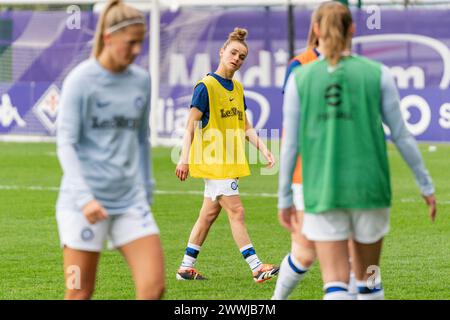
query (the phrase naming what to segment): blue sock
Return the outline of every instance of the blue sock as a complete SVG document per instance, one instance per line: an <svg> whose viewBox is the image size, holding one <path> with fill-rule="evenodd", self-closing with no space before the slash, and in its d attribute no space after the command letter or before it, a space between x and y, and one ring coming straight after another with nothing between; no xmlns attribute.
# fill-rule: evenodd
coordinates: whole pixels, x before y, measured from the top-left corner
<svg viewBox="0 0 450 320"><path fill-rule="evenodd" d="M253 272L258 271L262 264L258 257L252 244L250 244L240 248L240 251L243 257L246 261Z"/></svg>
<svg viewBox="0 0 450 320"><path fill-rule="evenodd" d="M181 268L192 268L194 265L196 261L201 247L191 243L188 243L188 246L186 247L185 254L182 261L181 266Z"/></svg>
<svg viewBox="0 0 450 320"><path fill-rule="evenodd" d="M289 296L298 284L303 278L308 269L301 265L301 263L294 258L291 254L286 255L281 264L272 300L287 300Z"/></svg>
<svg viewBox="0 0 450 320"><path fill-rule="evenodd" d="M360 300L384 300L384 290L382 286L381 281L377 282L372 286L368 286L367 281L357 281L357 286L358 290L357 299Z"/></svg>
<svg viewBox="0 0 450 320"><path fill-rule="evenodd" d="M348 292L348 284L343 282L339 282L335 281L337 282L329 282L325 284L324 289L325 293L323 299L326 300L352 300L351 296Z"/></svg>

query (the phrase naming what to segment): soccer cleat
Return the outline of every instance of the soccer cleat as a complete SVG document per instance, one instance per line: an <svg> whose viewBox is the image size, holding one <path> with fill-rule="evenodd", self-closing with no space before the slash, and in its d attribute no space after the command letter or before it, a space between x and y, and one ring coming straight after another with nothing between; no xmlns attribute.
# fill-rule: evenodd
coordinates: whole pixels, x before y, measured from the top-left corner
<svg viewBox="0 0 450 320"><path fill-rule="evenodd" d="M207 280L207 278L206 278L199 273L195 268L180 268L177 273L176 275L176 279L179 280Z"/></svg>
<svg viewBox="0 0 450 320"><path fill-rule="evenodd" d="M261 283L272 278L273 276L277 275L279 271L279 267L269 264L263 264L261 268L253 273L253 278L256 283Z"/></svg>

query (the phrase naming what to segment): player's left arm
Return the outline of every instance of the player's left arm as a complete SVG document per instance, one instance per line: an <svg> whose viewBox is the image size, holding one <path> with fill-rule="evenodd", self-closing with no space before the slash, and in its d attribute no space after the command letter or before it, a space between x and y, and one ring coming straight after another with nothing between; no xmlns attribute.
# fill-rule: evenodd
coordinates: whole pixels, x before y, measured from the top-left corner
<svg viewBox="0 0 450 320"><path fill-rule="evenodd" d="M152 162L152 152L150 142L150 128L149 124L150 106L150 94L147 94L147 102L142 116L142 120L140 124L138 136L139 142L140 173L144 184L148 203L152 205L153 199L153 192L155 185L155 181L153 177ZM150 90L150 83L148 83L148 90Z"/></svg>
<svg viewBox="0 0 450 320"><path fill-rule="evenodd" d="M393 78L386 66L382 66L381 89L382 87L382 104L381 108L383 121L389 128L391 132L391 138L405 161L413 172L422 195L429 208L429 216L433 222L436 215L436 200L434 194L434 186L431 178L426 168L416 141L412 134L407 129L400 110L400 101L398 92Z"/></svg>
<svg viewBox="0 0 450 320"><path fill-rule="evenodd" d="M258 135L256 131L248 120L247 116L245 116L245 133L246 139L260 151L268 162L267 165L268 169L273 167L275 163L275 159L272 153L270 152L265 144ZM246 100L244 95L244 109L247 110Z"/></svg>
<svg viewBox="0 0 450 320"><path fill-rule="evenodd" d="M260 151L268 162L267 165L268 169L273 167L275 163L275 159L273 155L269 150L265 144L258 135L253 127L248 120L246 116L245 118L245 122L246 120L245 127L246 135L246 139Z"/></svg>
<svg viewBox="0 0 450 320"><path fill-rule="evenodd" d="M299 138L298 134L300 127L300 99L296 84L295 74L291 74L287 82L285 94L283 98L283 119L284 139L281 145L280 168L278 186L278 217L280 224L291 232L295 232L295 226L297 222L296 210L293 204L293 198L291 184L299 150Z"/></svg>

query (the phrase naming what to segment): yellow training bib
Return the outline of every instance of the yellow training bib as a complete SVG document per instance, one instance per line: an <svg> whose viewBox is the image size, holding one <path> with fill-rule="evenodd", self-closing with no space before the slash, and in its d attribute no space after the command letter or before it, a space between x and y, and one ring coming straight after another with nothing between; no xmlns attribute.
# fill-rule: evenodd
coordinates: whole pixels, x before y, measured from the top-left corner
<svg viewBox="0 0 450 320"><path fill-rule="evenodd" d="M213 76L208 75L196 84L203 83L206 87L208 92L210 113L209 117L209 121L205 128L196 125L193 141L190 150L189 170L192 177L214 179L224 179L235 178L250 175L250 171L245 153L245 128L246 118L244 106L243 89L242 85L237 81L233 79L233 91L226 90Z"/></svg>

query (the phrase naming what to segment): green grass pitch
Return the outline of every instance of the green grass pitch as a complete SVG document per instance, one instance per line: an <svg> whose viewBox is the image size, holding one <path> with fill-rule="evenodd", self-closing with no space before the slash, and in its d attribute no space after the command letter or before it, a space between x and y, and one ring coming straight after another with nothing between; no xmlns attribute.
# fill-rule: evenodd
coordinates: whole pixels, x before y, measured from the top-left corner
<svg viewBox="0 0 450 320"><path fill-rule="evenodd" d="M59 245L55 216L55 205L61 173L55 153L55 145L50 143L30 144L0 143L0 299L63 299L64 285L62 265L62 252ZM381 263L382 278L387 299L450 299L450 145L439 144L436 151L429 152L427 144L421 144L420 149L435 183L438 202L438 216L434 225L429 221L425 205L420 196L412 174L393 146L389 144L389 156L394 197L391 218L391 230L385 239ZM222 213L212 228L199 256L196 266L210 280L197 282L184 282L175 280L175 273L181 261L190 231L195 221L202 202L202 194L186 192L193 190L199 192L203 191L203 181L191 178L186 182L179 182L174 175L175 166L170 159L171 149L153 148L154 169L157 185L153 211L159 226L165 254L166 299L230 299L235 300L270 299L275 283L274 279L258 285L253 282L249 268L241 256L232 238L226 214ZM252 166L252 176L240 180L240 190L246 213L246 220L250 235L258 255L265 262L278 264L290 249L290 235L278 224L276 205L277 175L260 175L261 164ZM115 251L105 251L101 256L94 299L134 299L134 287L128 268L119 253ZM317 263L293 293L291 299L322 299L322 288L319 267Z"/></svg>

